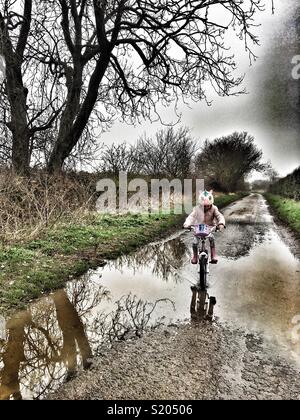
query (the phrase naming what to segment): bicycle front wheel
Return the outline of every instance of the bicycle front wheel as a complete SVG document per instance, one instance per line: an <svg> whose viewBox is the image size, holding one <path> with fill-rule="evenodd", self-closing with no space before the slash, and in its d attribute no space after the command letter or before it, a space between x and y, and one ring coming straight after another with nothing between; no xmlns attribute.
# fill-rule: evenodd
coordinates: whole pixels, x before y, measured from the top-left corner
<svg viewBox="0 0 300 420"><path fill-rule="evenodd" d="M207 258L204 256L202 256L200 260L200 286L202 291L203 291L207 289Z"/></svg>

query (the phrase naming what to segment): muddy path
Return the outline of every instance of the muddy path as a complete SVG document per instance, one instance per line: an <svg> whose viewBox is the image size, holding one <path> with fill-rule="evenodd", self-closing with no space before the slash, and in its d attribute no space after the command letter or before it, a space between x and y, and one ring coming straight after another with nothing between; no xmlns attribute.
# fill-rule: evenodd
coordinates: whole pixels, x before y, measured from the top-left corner
<svg viewBox="0 0 300 420"><path fill-rule="evenodd" d="M180 232L163 241L149 245L132 255L118 259L74 282L70 282L65 289L45 297L8 320L0 319L0 399L45 398L51 394L51 398L80 398L95 399L124 398L133 399L154 398L300 398L299 373L300 361L300 262L294 244L291 252L290 237L285 230L276 225L262 196L253 194L226 208L227 230L216 238L220 264L211 268L209 293L217 299L215 310L216 321L212 324L191 316L191 285L197 282L197 268L190 265L191 233ZM90 370L78 374L83 369ZM145 330L149 331L140 338Z"/></svg>

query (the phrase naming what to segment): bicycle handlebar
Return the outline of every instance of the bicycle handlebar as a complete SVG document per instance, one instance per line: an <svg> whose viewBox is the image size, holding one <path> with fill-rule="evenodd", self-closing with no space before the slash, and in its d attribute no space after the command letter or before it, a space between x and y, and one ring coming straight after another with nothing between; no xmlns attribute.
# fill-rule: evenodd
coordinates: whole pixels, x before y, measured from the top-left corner
<svg viewBox="0 0 300 420"><path fill-rule="evenodd" d="M221 225L225 226L224 227L225 230L226 228L226 226L222 224L215 226L211 228L211 233L216 232L220 230L219 227ZM193 227L194 228L198 225L191 225L190 227L186 228L185 227L182 229L189 230L191 231Z"/></svg>

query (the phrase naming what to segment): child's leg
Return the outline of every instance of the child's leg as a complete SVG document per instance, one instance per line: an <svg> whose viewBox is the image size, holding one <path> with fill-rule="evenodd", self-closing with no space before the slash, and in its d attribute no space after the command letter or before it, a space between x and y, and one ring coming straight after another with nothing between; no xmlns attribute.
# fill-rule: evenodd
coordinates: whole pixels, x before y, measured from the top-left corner
<svg viewBox="0 0 300 420"><path fill-rule="evenodd" d="M217 264L218 262L217 254L216 253L215 240L214 235L211 235L209 238L211 250L211 261L209 261L213 264Z"/></svg>
<svg viewBox="0 0 300 420"><path fill-rule="evenodd" d="M193 264L197 264L198 262L198 250L199 242L199 238L195 237L194 236L193 247L193 257L191 263Z"/></svg>

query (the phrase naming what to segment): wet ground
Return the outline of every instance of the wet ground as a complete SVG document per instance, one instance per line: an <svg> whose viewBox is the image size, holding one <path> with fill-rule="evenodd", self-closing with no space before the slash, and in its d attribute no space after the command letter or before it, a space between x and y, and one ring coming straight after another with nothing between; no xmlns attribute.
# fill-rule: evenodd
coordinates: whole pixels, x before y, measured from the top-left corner
<svg viewBox="0 0 300 420"><path fill-rule="evenodd" d="M275 225L264 200L260 195L252 195L226 208L227 230L216 238L220 257L218 266L211 267L209 294L218 300L214 309L216 320L214 324L205 322L191 323L191 285L197 283L197 267L190 266L190 257L192 234L180 232L162 242L151 244L133 255L118 259L74 282L69 283L66 288L44 298L8 320L0 319L0 399L43 398L60 388L65 381L71 379L79 368L89 368L93 359L94 369L74 380L55 395L67 398L176 398L176 378L187 385L182 387L183 398L205 397L212 398L224 398L231 396L253 398L261 385L260 397L300 397L298 382L300 362L300 264L295 243L290 251L286 230ZM140 337L147 327L159 328L143 339L131 341L135 337ZM124 344L108 351L112 344L125 339ZM172 385L159 379L168 375ZM203 347L207 350L199 359L198 354ZM146 381L148 385L143 393L141 385ZM127 377L121 374L122 370L127 369ZM194 367L187 373L187 364ZM173 328L158 327L172 324ZM204 380L211 376L210 385ZM202 382L207 390L199 389ZM151 363L151 353L155 363ZM182 371L175 366L182 366ZM197 379L197 387L193 382Z"/></svg>

